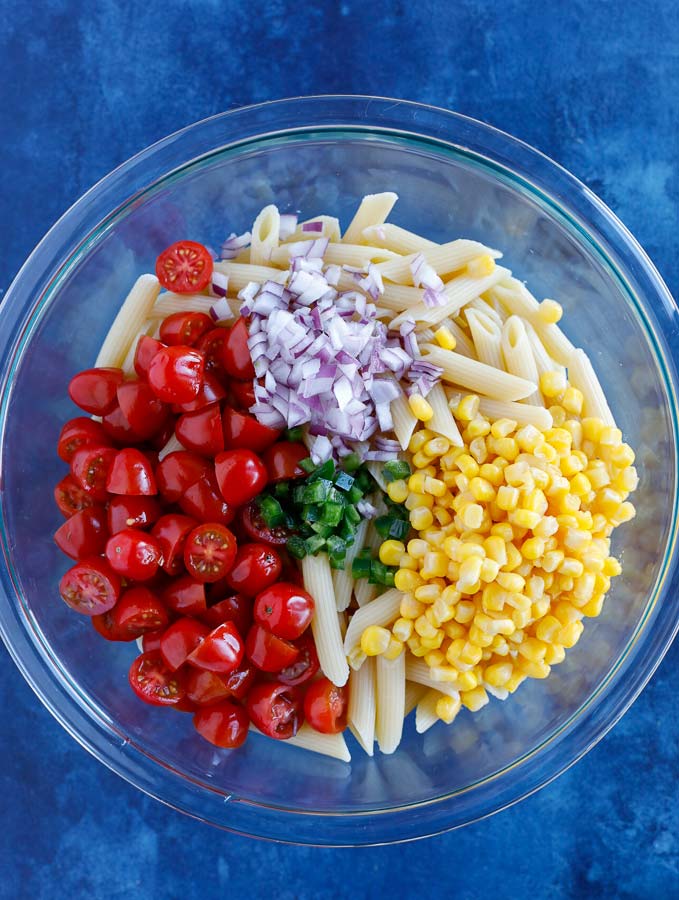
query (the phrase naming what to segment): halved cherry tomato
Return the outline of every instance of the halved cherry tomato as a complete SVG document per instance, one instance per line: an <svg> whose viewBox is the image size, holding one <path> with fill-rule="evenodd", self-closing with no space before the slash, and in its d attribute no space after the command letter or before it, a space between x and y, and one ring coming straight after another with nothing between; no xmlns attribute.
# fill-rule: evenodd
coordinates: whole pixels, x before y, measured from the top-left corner
<svg viewBox="0 0 679 900"><path fill-rule="evenodd" d="M196 520L187 516L172 513L163 516L152 526L151 533L158 543L161 549L163 561L162 568L168 575L176 575L183 570L183 551L186 537L197 524Z"/></svg>
<svg viewBox="0 0 679 900"><path fill-rule="evenodd" d="M196 730L202 737L217 747L229 749L236 748L242 745L247 738L248 734L249 719L248 714L244 708L228 701L222 702L196 712L193 717L193 723Z"/></svg>
<svg viewBox="0 0 679 900"><path fill-rule="evenodd" d="M158 462L159 452L163 449L170 439L174 434L174 417L169 415L162 428L151 438L149 443L154 449L156 457L156 465Z"/></svg>
<svg viewBox="0 0 679 900"><path fill-rule="evenodd" d="M147 632L164 628L169 622L167 611L155 593L143 586L137 586L128 589L124 592L111 612L113 623L120 633L128 633L131 637L136 638Z"/></svg>
<svg viewBox="0 0 679 900"><path fill-rule="evenodd" d="M218 523L207 523L198 526L187 537L184 548L184 561L188 572L199 581L211 583L217 581L226 576L230 570L236 555L236 539L232 532L224 526Z"/></svg>
<svg viewBox="0 0 679 900"><path fill-rule="evenodd" d="M113 608L104 613L95 615L91 617L92 624L97 633L109 641L116 642L129 642L135 639L133 635L122 631L118 628L113 619Z"/></svg>
<svg viewBox="0 0 679 900"><path fill-rule="evenodd" d="M93 368L78 373L71 379L68 390L71 400L82 409L89 413L102 416L112 411L116 404L116 389L122 383L124 375L120 368Z"/></svg>
<svg viewBox="0 0 679 900"><path fill-rule="evenodd" d="M218 626L200 643L188 657L188 662L199 668L221 673L228 673L234 671L241 664L244 653L244 647L243 640L232 622L227 622Z"/></svg>
<svg viewBox="0 0 679 900"><path fill-rule="evenodd" d="M264 672L278 672L290 666L296 659L299 654L297 647L291 643L274 635L259 624L254 624L248 632L245 649L248 657L255 666Z"/></svg>
<svg viewBox="0 0 679 900"><path fill-rule="evenodd" d="M192 668L187 671L186 680L187 695L192 702L199 706L208 706L230 697L231 693L226 684L226 677L211 671Z"/></svg>
<svg viewBox="0 0 679 900"><path fill-rule="evenodd" d="M129 682L134 692L141 700L152 705L167 706L175 706L185 699L184 673L171 670L165 663L161 654L157 651L143 653L135 659L129 671Z"/></svg>
<svg viewBox="0 0 679 900"><path fill-rule="evenodd" d="M252 598L274 583L280 575L282 568L282 563L279 554L270 546L258 543L250 543L239 546L230 571L226 577L226 581L233 590L238 591Z"/></svg>
<svg viewBox="0 0 679 900"><path fill-rule="evenodd" d="M213 327L214 323L210 316L200 312L177 312L166 317L160 325L160 339L167 345L172 346L179 345L194 346L203 335Z"/></svg>
<svg viewBox="0 0 679 900"><path fill-rule="evenodd" d="M160 642L165 630L166 629L162 628L155 631L151 631L147 632L142 635L142 647L144 652L158 651L160 648Z"/></svg>
<svg viewBox="0 0 679 900"><path fill-rule="evenodd" d="M259 423L256 418L248 413L237 411L225 405L222 417L225 449L237 449L244 448L260 453L275 442L280 437L280 431Z"/></svg>
<svg viewBox="0 0 679 900"><path fill-rule="evenodd" d="M164 345L156 339L148 336L143 336L139 339L135 353L134 364L135 371L139 377L145 380L148 378L148 371L151 361L158 351L162 349Z"/></svg>
<svg viewBox="0 0 679 900"><path fill-rule="evenodd" d="M314 640L310 631L306 631L299 639L294 642L299 652L297 659L289 666L280 671L277 675L277 679L282 683L295 686L305 683L315 676L320 667Z"/></svg>
<svg viewBox="0 0 679 900"><path fill-rule="evenodd" d="M84 446L74 452L71 462L71 471L78 484L98 502L104 502L107 498L107 490L106 486L109 471L116 457L118 451L111 447Z"/></svg>
<svg viewBox="0 0 679 900"><path fill-rule="evenodd" d="M76 450L83 446L90 445L105 446L111 443L101 423L86 417L77 417L68 421L62 428L59 437L57 451L60 458L66 463L70 462Z"/></svg>
<svg viewBox="0 0 679 900"><path fill-rule="evenodd" d="M304 704L305 719L315 730L325 734L335 734L345 730L347 723L347 714L348 694L346 688L336 686L325 676L309 684L306 692Z"/></svg>
<svg viewBox="0 0 679 900"><path fill-rule="evenodd" d="M176 437L186 449L212 458L224 450L224 444L221 411L218 403L214 403L195 412L187 413L180 416L176 423L175 430Z"/></svg>
<svg viewBox="0 0 679 900"><path fill-rule="evenodd" d="M118 404L123 415L136 435L143 439L149 439L159 432L167 421L169 414L169 409L154 393L147 383L140 381L129 381L120 385L117 392Z"/></svg>
<svg viewBox="0 0 679 900"><path fill-rule="evenodd" d="M162 286L176 293L197 293L203 290L209 282L213 271L213 260L207 248L201 244L193 241L183 240L175 243L166 248L158 257L156 263L156 275Z"/></svg>
<svg viewBox="0 0 679 900"><path fill-rule="evenodd" d="M186 514L206 523L213 522L228 525L234 520L235 512L221 495L213 472L211 470L187 489L179 501L179 506Z"/></svg>
<svg viewBox="0 0 679 900"><path fill-rule="evenodd" d="M220 382L225 383L228 377L222 361L224 344L228 333L226 328L220 327L216 327L201 337L196 346L204 355L205 359L205 371L216 377Z"/></svg>
<svg viewBox="0 0 679 900"><path fill-rule="evenodd" d="M124 529L111 537L108 541L106 547L106 556L112 569L126 578L138 581L144 581L154 577L163 558L160 542L151 535L137 529Z"/></svg>
<svg viewBox="0 0 679 900"><path fill-rule="evenodd" d="M309 452L304 444L286 441L280 441L267 448L262 455L262 459L266 467L270 483L304 477L306 473L298 464L302 459L309 459Z"/></svg>
<svg viewBox="0 0 679 900"><path fill-rule="evenodd" d="M230 384L230 391L233 401L233 405L236 409L247 410L254 405L256 401L254 389L254 383L252 380L244 381L233 380Z"/></svg>
<svg viewBox="0 0 679 900"><path fill-rule="evenodd" d="M173 412L178 414L183 413L195 412L211 404L222 400L226 395L226 391L216 376L206 371L198 396L190 402L185 404L180 404L172 406Z"/></svg>
<svg viewBox="0 0 679 900"><path fill-rule="evenodd" d="M84 509L91 507L95 504L95 499L79 485L72 474L68 474L56 486L54 492L55 501L60 511L65 517L69 517Z"/></svg>
<svg viewBox="0 0 679 900"><path fill-rule="evenodd" d="M54 539L58 547L67 555L76 560L89 556L97 556L103 553L108 536L108 532L106 524L106 515L103 508L99 506L94 506L78 512L72 516L55 532Z"/></svg>
<svg viewBox="0 0 679 900"><path fill-rule="evenodd" d="M229 691L231 696L240 701L244 700L247 694L255 682L258 674L256 668L244 659L238 667L231 672L222 676Z"/></svg>
<svg viewBox="0 0 679 900"><path fill-rule="evenodd" d="M184 575L172 580L163 593L163 600L168 607L175 612L185 616L199 616L203 618L207 608L205 584L194 579L188 575ZM210 622L206 622L211 628L216 627Z"/></svg>
<svg viewBox="0 0 679 900"><path fill-rule="evenodd" d="M268 527L261 514L258 502L254 500L243 507L239 512L239 522L245 532L252 540L274 546L284 546L290 536L290 531L283 526Z"/></svg>
<svg viewBox="0 0 679 900"><path fill-rule="evenodd" d="M114 534L126 528L138 528L145 529L154 523L161 516L162 508L155 496L126 496L122 495L113 497L109 503L107 512L109 533Z"/></svg>
<svg viewBox="0 0 679 900"><path fill-rule="evenodd" d="M248 339L249 335L247 325L243 318L239 317L235 324L228 330L222 351L222 361L227 374L234 378L245 381L254 378L255 374L248 345Z"/></svg>
<svg viewBox="0 0 679 900"><path fill-rule="evenodd" d="M203 476L212 470L211 464L199 455L186 451L174 451L166 456L158 465L155 472L158 489L165 500L169 503L176 503L185 492Z"/></svg>
<svg viewBox="0 0 679 900"><path fill-rule="evenodd" d="M165 348L158 351L151 361L148 372L148 383L155 394L162 402L182 404L194 400L199 394L204 372L204 358L200 352L188 347L179 345Z"/></svg>
<svg viewBox="0 0 679 900"><path fill-rule="evenodd" d="M267 477L265 468L258 456L249 449L227 450L217 455L215 459L215 469L217 482L222 495L229 505L234 507L242 505L253 499L262 491L266 484Z"/></svg>
<svg viewBox="0 0 679 900"><path fill-rule="evenodd" d="M111 412L102 418L102 425L107 434L115 441L119 444L126 445L138 443L141 441L141 437L135 433L118 405Z"/></svg>
<svg viewBox="0 0 679 900"><path fill-rule="evenodd" d="M117 452L109 469L105 487L109 493L128 496L148 496L157 494L157 487L152 465L146 455L135 448L126 448Z"/></svg>
<svg viewBox="0 0 679 900"><path fill-rule="evenodd" d="M240 594L233 594L210 604L201 615L201 620L213 628L227 621L232 621L241 635L246 635L252 623L252 601ZM220 594L212 594L212 590L220 584L216 583L210 586L211 598Z"/></svg>
<svg viewBox="0 0 679 900"><path fill-rule="evenodd" d="M194 619L188 618L180 618L167 628L160 640L160 650L163 660L170 669L175 670L179 668L210 633L206 626Z"/></svg>
<svg viewBox="0 0 679 900"><path fill-rule="evenodd" d="M284 740L293 737L302 725L304 719L302 695L298 688L273 682L254 685L247 698L246 706L251 722L263 733L273 738Z"/></svg>
<svg viewBox="0 0 679 900"><path fill-rule="evenodd" d="M121 579L107 562L97 557L90 557L80 561L65 573L60 581L59 590L62 598L75 611L91 616L107 612L114 606L120 594L121 588Z"/></svg>
<svg viewBox="0 0 679 900"><path fill-rule="evenodd" d="M315 606L313 598L303 589L293 584L285 582L279 582L263 591L256 597L254 607L254 620L277 636L289 640L293 640L299 637L311 623Z"/></svg>

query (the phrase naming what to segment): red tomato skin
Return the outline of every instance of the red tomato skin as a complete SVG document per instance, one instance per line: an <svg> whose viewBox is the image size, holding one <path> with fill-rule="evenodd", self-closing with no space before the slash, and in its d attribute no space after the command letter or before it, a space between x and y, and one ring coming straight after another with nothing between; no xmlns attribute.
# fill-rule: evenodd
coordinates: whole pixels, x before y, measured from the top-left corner
<svg viewBox="0 0 679 900"><path fill-rule="evenodd" d="M67 518L84 509L89 508L95 505L95 499L82 488L75 479L72 474L67 474L56 486L54 492L55 501L61 513Z"/></svg>
<svg viewBox="0 0 679 900"><path fill-rule="evenodd" d="M235 507L240 506L253 499L265 488L267 479L266 470L260 459L250 450L242 449L240 450L229 450L219 454L215 459L216 478L221 494L229 505Z"/></svg>
<svg viewBox="0 0 679 900"><path fill-rule="evenodd" d="M202 618L207 609L205 589L205 585L188 575L184 575L174 579L163 591L163 602L174 612L184 616L198 616ZM205 623L210 626L210 622Z"/></svg>
<svg viewBox="0 0 679 900"><path fill-rule="evenodd" d="M254 666L244 660L237 668L223 677L232 697L239 701L243 701L251 688L255 684L258 673Z"/></svg>
<svg viewBox="0 0 679 900"><path fill-rule="evenodd" d="M227 374L233 378L244 381L255 379L255 374L248 345L248 328L244 319L240 317L228 331L224 343L222 355L222 363Z"/></svg>
<svg viewBox="0 0 679 900"><path fill-rule="evenodd" d="M243 660L244 648L243 640L232 622L226 622L216 627L188 657L188 662L195 667L221 673L229 673L238 668Z"/></svg>
<svg viewBox="0 0 679 900"><path fill-rule="evenodd" d="M292 644L274 635L258 624L254 624L248 632L245 647L245 652L252 663L260 670L266 672L278 672L290 666L298 656L299 650Z"/></svg>
<svg viewBox="0 0 679 900"><path fill-rule="evenodd" d="M288 667L280 671L277 675L277 680L286 685L297 686L311 680L319 672L320 665L313 638L308 630L294 643L299 652L297 659Z"/></svg>
<svg viewBox="0 0 679 900"><path fill-rule="evenodd" d="M143 652L147 652L158 651L160 648L160 641L165 630L165 628L161 628L157 630L145 632L142 636L142 642Z"/></svg>
<svg viewBox="0 0 679 900"><path fill-rule="evenodd" d="M171 410L176 414L195 412L213 403L218 402L226 397L226 392L216 376L206 370L202 384L198 395L195 400L185 404L174 405Z"/></svg>
<svg viewBox="0 0 679 900"><path fill-rule="evenodd" d="M158 257L156 263L156 274L162 286L176 293L200 293L208 284L212 274L214 265L211 255L205 246L197 242L185 240L176 242L165 249Z"/></svg>
<svg viewBox="0 0 679 900"><path fill-rule="evenodd" d="M223 349L226 337L228 332L226 328L220 327L216 327L201 337L196 346L205 356L205 371L213 375L220 383L225 384L228 378L228 376L222 362Z"/></svg>
<svg viewBox="0 0 679 900"><path fill-rule="evenodd" d="M279 437L282 432L262 424L253 416L248 413L237 411L225 405L222 416L224 443L225 449L247 449L260 453L273 444Z"/></svg>
<svg viewBox="0 0 679 900"><path fill-rule="evenodd" d="M102 425L108 436L114 441L119 444L127 446L131 444L140 443L142 439L134 431L125 417L119 406L116 406L112 412L103 417L102 421Z"/></svg>
<svg viewBox="0 0 679 900"><path fill-rule="evenodd" d="M151 705L166 706L175 706L181 703L185 698L184 673L172 671L166 665L159 651L144 652L132 662L129 673L129 681L132 689L138 698Z"/></svg>
<svg viewBox="0 0 679 900"><path fill-rule="evenodd" d="M279 578L282 568L282 563L279 555L272 547L258 543L250 543L239 546L230 571L226 577L227 582L234 591L242 593L249 597L253 597L274 583Z"/></svg>
<svg viewBox="0 0 679 900"><path fill-rule="evenodd" d="M304 719L302 696L298 688L273 682L255 685L248 694L246 707L251 721L258 730L275 739L286 740L295 735L303 723Z"/></svg>
<svg viewBox="0 0 679 900"><path fill-rule="evenodd" d="M246 741L248 734L249 718L247 712L240 706L225 700L217 704L198 711L194 714L193 723L196 730L204 738L219 748L232 749L239 747Z"/></svg>
<svg viewBox="0 0 679 900"><path fill-rule="evenodd" d="M267 526L262 517L256 501L252 501L240 509L238 515L238 521L243 530L252 541L264 543L276 547L283 547L291 534L285 527L276 527L272 529Z"/></svg>
<svg viewBox="0 0 679 900"><path fill-rule="evenodd" d="M138 342L135 354L134 363L135 372L142 380L147 380L148 376L148 369L155 354L165 346L162 342L154 338L147 336L142 336Z"/></svg>
<svg viewBox="0 0 679 900"><path fill-rule="evenodd" d="M199 394L204 372L204 358L201 353L189 347L181 346L163 348L152 358L148 372L148 382L152 390L161 401L172 404L180 404L192 402Z"/></svg>
<svg viewBox="0 0 679 900"><path fill-rule="evenodd" d="M346 719L348 698L346 688L336 686L326 678L322 677L309 685L305 694L304 705L305 719L315 730L325 734L335 734L344 730L347 723Z"/></svg>
<svg viewBox="0 0 679 900"><path fill-rule="evenodd" d="M81 416L70 420L62 427L58 441L57 450L58 455L65 463L70 463L75 451L81 447L90 445L101 446L106 446L110 444L109 438L101 423L85 417Z"/></svg>
<svg viewBox="0 0 679 900"><path fill-rule="evenodd" d="M305 477L306 472L297 464L303 459L309 458L309 451L303 444L295 442L279 441L267 448L262 455L262 460L267 470L268 478L271 483Z"/></svg>
<svg viewBox="0 0 679 900"><path fill-rule="evenodd" d="M158 491L152 466L145 454L135 448L124 448L117 453L108 472L106 488L109 493L128 496L154 496Z"/></svg>
<svg viewBox="0 0 679 900"><path fill-rule="evenodd" d="M120 368L94 368L78 372L70 381L68 390L71 400L82 409L91 414L103 416L112 411L116 404L116 392L118 385L122 383L124 375Z"/></svg>
<svg viewBox="0 0 679 900"><path fill-rule="evenodd" d="M121 579L106 561L98 557L90 557L79 561L61 579L59 589L62 599L77 612L92 616L108 612L115 604L120 596L121 588ZM83 584L99 591L99 595L95 597L82 595L80 588Z"/></svg>
<svg viewBox="0 0 679 900"><path fill-rule="evenodd" d="M144 529L149 527L162 515L162 508L155 496L129 496L119 495L112 498L109 502L107 512L108 529L110 534L114 534L126 528L137 528Z"/></svg>
<svg viewBox="0 0 679 900"><path fill-rule="evenodd" d="M315 606L313 598L303 589L291 583L285 582L279 582L259 593L255 600L254 609L254 615L255 621L279 637L288 640L293 640L299 637L311 623L313 617Z"/></svg>
<svg viewBox="0 0 679 900"><path fill-rule="evenodd" d="M200 312L177 312L166 317L160 325L160 340L169 346L183 345L194 346L203 335L212 328L214 323L210 316Z"/></svg>
<svg viewBox="0 0 679 900"><path fill-rule="evenodd" d="M252 601L241 594L233 594L209 605L201 615L201 620L213 629L226 621L232 621L240 634L243 635L247 633L252 624ZM220 583L216 583L213 588Z"/></svg>
<svg viewBox="0 0 679 900"><path fill-rule="evenodd" d="M230 384L230 394L233 402L232 405L235 409L247 411L254 405L256 401L254 389L254 383L252 380L244 381L233 380Z"/></svg>
<svg viewBox="0 0 679 900"><path fill-rule="evenodd" d="M137 581L144 581L153 577L156 573L163 558L160 543L151 535L138 529L125 529L111 537L108 541L106 547L106 557L112 569L119 574L127 578Z"/></svg>
<svg viewBox="0 0 679 900"><path fill-rule="evenodd" d="M77 483L92 497L95 502L104 503L107 498L106 484L109 471L118 452L112 447L103 447L85 446L75 451L71 461L71 472Z"/></svg>
<svg viewBox="0 0 679 900"><path fill-rule="evenodd" d="M114 626L120 633L126 633L135 639L147 632L165 628L169 622L167 611L156 595L146 587L136 586L125 590L111 612Z"/></svg>
<svg viewBox="0 0 679 900"><path fill-rule="evenodd" d="M208 583L212 583L218 581L228 573L236 556L236 539L232 532L225 526L218 523L208 523L197 526L189 535L186 540L184 550L184 562L188 572L196 579Z"/></svg>
<svg viewBox="0 0 679 900"><path fill-rule="evenodd" d="M166 455L158 465L155 472L158 489L164 500L170 503L177 503L185 492L203 476L212 470L210 463L197 454L186 451L175 451Z"/></svg>
<svg viewBox="0 0 679 900"><path fill-rule="evenodd" d="M160 652L165 663L173 671L178 669L209 634L209 629L197 620L189 618L180 618L166 629L160 640Z"/></svg>
<svg viewBox="0 0 679 900"><path fill-rule="evenodd" d="M177 575L183 570L183 553L184 543L188 534L198 524L195 519L182 515L171 513L160 517L151 529L151 533L160 546L163 560L161 569L170 575Z"/></svg>
<svg viewBox="0 0 679 900"><path fill-rule="evenodd" d="M129 642L135 639L133 635L122 631L117 627L113 619L113 609L104 613L95 615L91 617L92 624L97 633L107 640L113 642Z"/></svg>
<svg viewBox="0 0 679 900"><path fill-rule="evenodd" d="M89 556L97 556L103 553L108 536L108 532L106 524L106 515L102 507L94 506L76 513L63 523L55 533L54 538L55 542L61 551L73 559L77 560Z"/></svg>
<svg viewBox="0 0 679 900"><path fill-rule="evenodd" d="M170 412L166 404L159 400L149 386L144 381L129 381L119 385L117 393L118 405L122 414L140 440L148 440L158 433L166 424Z"/></svg>
<svg viewBox="0 0 679 900"><path fill-rule="evenodd" d="M189 450L207 457L213 457L224 450L224 445L221 412L218 404L214 403L199 410L181 415L175 424L175 434L180 443Z"/></svg>
<svg viewBox="0 0 679 900"><path fill-rule="evenodd" d="M230 697L231 693L226 684L225 678L219 674L211 671L191 668L187 670L186 687L188 698L198 706L208 706Z"/></svg>
<svg viewBox="0 0 679 900"><path fill-rule="evenodd" d="M236 513L220 494L214 474L210 471L187 489L179 501L180 508L188 515L204 523L213 522L228 526L233 520Z"/></svg>

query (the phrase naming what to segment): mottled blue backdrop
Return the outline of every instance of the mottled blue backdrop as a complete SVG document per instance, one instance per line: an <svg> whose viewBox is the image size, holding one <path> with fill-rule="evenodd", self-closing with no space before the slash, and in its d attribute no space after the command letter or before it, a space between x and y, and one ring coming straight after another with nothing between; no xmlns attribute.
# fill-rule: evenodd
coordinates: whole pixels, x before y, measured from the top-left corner
<svg viewBox="0 0 679 900"><path fill-rule="evenodd" d="M389 95L442 105L492 123L541 149L580 177L616 211L649 252L674 293L678 293L677 214L679 199L679 33L675 0L496 2L485 0L388 0L294 3L283 0L194 2L111 0L22 3L0 0L0 135L0 288L6 288L27 254L53 221L88 187L123 160L155 140L195 120L238 105L290 95L337 92ZM402 847L335 851L269 845L220 833L150 801L97 763L61 730L29 690L3 650L0 654L0 795L4 814L0 842L0 898L43 900L118 898L204 900L215 897L358 898L377 896L535 898L679 896L679 708L676 688L677 644L646 691L616 729L577 766L539 794L492 819L448 835Z"/></svg>

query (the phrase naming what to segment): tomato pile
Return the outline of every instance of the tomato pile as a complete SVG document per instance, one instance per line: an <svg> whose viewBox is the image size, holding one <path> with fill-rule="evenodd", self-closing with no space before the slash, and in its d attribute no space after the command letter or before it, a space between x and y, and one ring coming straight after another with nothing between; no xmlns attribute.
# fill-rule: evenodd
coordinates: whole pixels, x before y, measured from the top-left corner
<svg viewBox="0 0 679 900"><path fill-rule="evenodd" d="M319 675L319 664L310 628L315 601L299 584L298 571L283 547L290 534L283 528L267 528L255 499L270 484L305 475L297 463L308 455L303 445L281 439L281 433L263 425L246 411L253 403L253 371L247 344L247 324L240 318L232 328L215 327L207 315L192 312L172 314L162 323L158 339L140 338L134 362L136 377L128 378L117 368L89 369L72 377L69 397L85 412L101 418L75 417L62 426L57 454L71 469L55 488L55 499L66 520L54 535L58 547L76 562L60 581L60 595L71 608L90 617L95 630L110 642L142 639L143 650L130 667L129 682L136 695L147 703L192 712L195 729L215 746L233 748L245 742L250 722L269 736L283 740L294 736L304 720L319 731L336 734L346 726L347 693ZM158 452L174 433L185 448L158 459Z"/></svg>

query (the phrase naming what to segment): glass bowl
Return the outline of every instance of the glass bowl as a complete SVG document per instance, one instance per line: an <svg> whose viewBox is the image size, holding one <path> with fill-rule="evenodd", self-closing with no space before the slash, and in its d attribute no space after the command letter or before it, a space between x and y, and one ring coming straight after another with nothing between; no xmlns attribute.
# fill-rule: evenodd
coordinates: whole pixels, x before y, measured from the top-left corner
<svg viewBox="0 0 679 900"><path fill-rule="evenodd" d="M164 139L118 168L83 196L46 235L23 267L0 307L0 454L2 482L0 628L16 664L52 714L92 754L141 790L195 817L243 834L299 843L355 845L405 840L451 829L497 811L547 783L585 753L629 707L661 660L679 624L676 590L677 371L667 336L677 327L677 311L658 273L623 225L586 187L538 152L491 127L447 111L401 101L360 97L314 97L270 103L215 116ZM508 702L493 701L478 714L462 713L453 727L438 725L421 737L408 720L403 744L393 756L366 757L350 739L353 759L349 765L255 737L237 752L218 751L195 734L188 718L141 704L127 687L126 671L136 648L103 642L85 618L72 613L58 597L57 581L68 564L51 540L61 519L50 498L64 468L53 452L61 423L74 414L66 392L70 375L92 363L119 303L138 274L152 270L159 249L186 236L216 247L228 232L245 230L263 205L274 201L285 212L338 214L345 225L363 194L395 189L400 196L393 221L438 241L464 235L504 250L504 262L539 296L556 297L565 307L563 326L575 343L588 349L625 436L636 449L641 480L635 499L639 515L616 535L613 548L623 556L624 574L615 581L601 618L588 621L583 638L547 680L526 682Z"/></svg>

